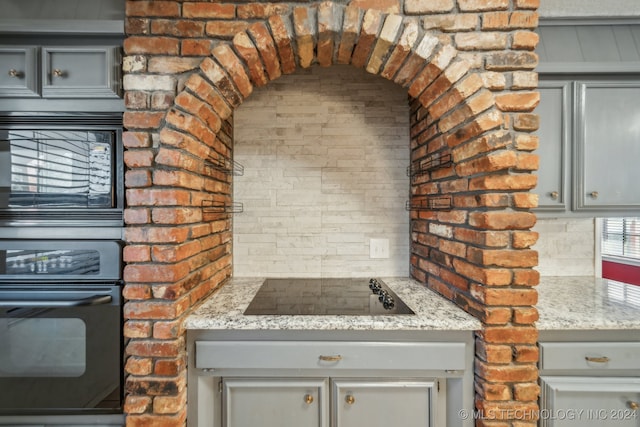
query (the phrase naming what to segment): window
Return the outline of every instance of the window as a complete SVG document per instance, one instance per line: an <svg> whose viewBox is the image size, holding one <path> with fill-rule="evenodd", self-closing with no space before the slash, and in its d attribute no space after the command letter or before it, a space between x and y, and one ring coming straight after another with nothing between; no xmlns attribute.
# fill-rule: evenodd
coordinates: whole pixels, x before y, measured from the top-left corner
<svg viewBox="0 0 640 427"><path fill-rule="evenodd" d="M627 261L631 264L640 264L640 218L603 218L602 239L602 253L603 257L608 258L612 257L617 258L619 262L623 262Z"/></svg>

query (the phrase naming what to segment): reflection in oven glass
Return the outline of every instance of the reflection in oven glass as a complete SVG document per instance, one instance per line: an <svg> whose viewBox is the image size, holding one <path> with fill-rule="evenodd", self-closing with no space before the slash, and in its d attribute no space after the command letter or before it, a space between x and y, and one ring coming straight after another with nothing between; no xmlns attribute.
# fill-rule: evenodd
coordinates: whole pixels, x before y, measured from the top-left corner
<svg viewBox="0 0 640 427"><path fill-rule="evenodd" d="M111 185L112 178L111 173L113 134L107 131L79 131L65 130L55 131L33 130L13 130L8 133L7 141L9 142L11 155L11 191L8 207L112 207Z"/></svg>
<svg viewBox="0 0 640 427"><path fill-rule="evenodd" d="M78 377L84 374L86 367L86 327L84 322L77 318L29 318L37 313L28 313L36 311L40 312L44 309L38 309L20 313L20 317L0 318L0 340L3 344L0 353L0 377Z"/></svg>
<svg viewBox="0 0 640 427"><path fill-rule="evenodd" d="M58 250L52 251L30 250L7 250L5 251L0 251L0 260L3 260L4 268L0 264L0 274L13 275L90 275L95 275L100 273L100 256L98 251L88 250Z"/></svg>

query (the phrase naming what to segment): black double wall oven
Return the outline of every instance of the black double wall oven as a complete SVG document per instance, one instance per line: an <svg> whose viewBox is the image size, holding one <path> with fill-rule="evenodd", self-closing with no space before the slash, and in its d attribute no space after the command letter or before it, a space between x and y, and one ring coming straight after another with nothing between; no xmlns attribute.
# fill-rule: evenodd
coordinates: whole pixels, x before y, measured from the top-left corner
<svg viewBox="0 0 640 427"><path fill-rule="evenodd" d="M123 205L122 114L53 113L0 115L0 425L4 417L114 414L122 412L122 245Z"/></svg>

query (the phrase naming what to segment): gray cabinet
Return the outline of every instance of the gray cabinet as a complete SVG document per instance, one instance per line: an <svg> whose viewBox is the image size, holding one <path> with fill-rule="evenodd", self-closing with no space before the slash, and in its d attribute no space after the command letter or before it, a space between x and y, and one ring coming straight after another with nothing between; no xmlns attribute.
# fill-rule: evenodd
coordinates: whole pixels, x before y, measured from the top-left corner
<svg viewBox="0 0 640 427"><path fill-rule="evenodd" d="M7 46L0 46L0 96L31 97L38 97L38 86L37 53L38 51L36 46L23 46L19 47Z"/></svg>
<svg viewBox="0 0 640 427"><path fill-rule="evenodd" d="M260 426L269 427L286 426L309 427L328 427L328 388L326 379L280 379L258 378L224 378L222 382L223 386L223 395L222 426L229 427Z"/></svg>
<svg viewBox="0 0 640 427"><path fill-rule="evenodd" d="M538 132L539 138L539 146L537 153L540 158L540 164L538 172L538 184L534 191L539 197L539 211L560 212L568 210L570 197L569 189L571 125L571 86L570 82L549 80L540 82L539 89L541 99L538 109L541 125Z"/></svg>
<svg viewBox="0 0 640 427"><path fill-rule="evenodd" d="M550 377L542 376L541 384L542 407L549 416L545 416L542 421L541 426L566 427L572 426L589 427L599 427L605 425L636 427L640 425L640 414L638 408L640 404L640 378L582 377Z"/></svg>
<svg viewBox="0 0 640 427"><path fill-rule="evenodd" d="M189 406L188 427L244 427L254 425L288 427L385 427L391 425L411 427L471 427L473 419L462 419L458 414L463 411L473 411L473 333L469 331L403 333L399 331L390 334L367 331L332 332L306 331L236 331L229 333L218 331L188 331L189 363Z"/></svg>
<svg viewBox="0 0 640 427"><path fill-rule="evenodd" d="M332 384L332 390L333 426L346 427L386 427L394 425L406 427L418 427L435 426L431 409L437 394L437 385L432 381L402 380L379 381L373 380L335 380Z"/></svg>
<svg viewBox="0 0 640 427"><path fill-rule="evenodd" d="M640 82L610 82L594 81L592 82L576 82L576 136L575 159L576 186L574 195L576 211L638 211L640 207L640 169L639 165L640 153Z"/></svg>
<svg viewBox="0 0 640 427"><path fill-rule="evenodd" d="M640 117L640 81L621 78L617 80L601 77L593 80L556 80L541 78L539 88L542 100L536 111L540 115L539 146L537 153L540 157L537 188L532 191L539 195L538 213L610 216L618 216L636 212L640 209L640 173L637 162L640 157L640 127L637 122Z"/></svg>
<svg viewBox="0 0 640 427"><path fill-rule="evenodd" d="M640 426L640 336L638 331L622 331L541 331L539 344L540 352L540 406L541 412L540 423L542 427L590 426L614 425L619 426Z"/></svg>
<svg viewBox="0 0 640 427"><path fill-rule="evenodd" d="M0 46L0 98L87 99L116 99L120 97L121 87L121 61L120 48L116 46Z"/></svg>

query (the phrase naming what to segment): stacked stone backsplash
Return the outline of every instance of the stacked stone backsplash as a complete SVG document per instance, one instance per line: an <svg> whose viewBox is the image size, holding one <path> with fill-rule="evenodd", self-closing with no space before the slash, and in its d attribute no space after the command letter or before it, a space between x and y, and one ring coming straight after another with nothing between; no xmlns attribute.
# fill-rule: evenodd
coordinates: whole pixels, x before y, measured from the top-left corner
<svg viewBox="0 0 640 427"><path fill-rule="evenodd" d="M481 319L484 328L477 333L475 369L476 406L488 415L478 426L536 425L527 411L538 408L536 311L537 253L530 247L536 242L535 215L529 211L538 201L529 191L536 183L537 116L532 112L538 103L535 47L538 0L362 0L326 2L210 2L129 0L126 5L125 76L125 154L127 191L124 307L126 347L126 409L128 426L180 426L186 424L186 349L183 322L190 310L232 275L232 215L223 210L232 203L233 176L206 162L206 158L233 158L233 113L255 89L302 68L349 65L390 81L407 92L410 115L410 158L415 173L411 180L411 203L415 208L438 202L429 209L413 209L410 214L410 275Z"/></svg>

